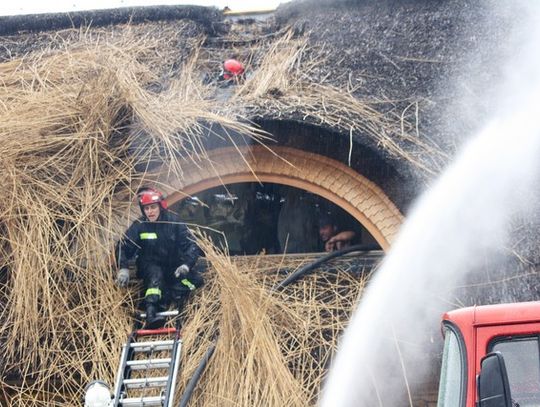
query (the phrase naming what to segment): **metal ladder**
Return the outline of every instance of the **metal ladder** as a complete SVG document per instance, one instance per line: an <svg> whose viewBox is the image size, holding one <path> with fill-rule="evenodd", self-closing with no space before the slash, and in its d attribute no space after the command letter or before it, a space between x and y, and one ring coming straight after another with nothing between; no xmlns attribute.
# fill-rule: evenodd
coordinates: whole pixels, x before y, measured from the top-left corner
<svg viewBox="0 0 540 407"><path fill-rule="evenodd" d="M123 346L114 391L114 397L111 405L115 407L131 406L144 407L155 406L172 407L174 402L174 395L179 366L182 344L179 322L178 321L175 328L139 329L132 332ZM157 314L167 318L178 316L178 311L165 311ZM139 315L144 320L146 316L144 313ZM156 340L149 340L152 336Z"/></svg>

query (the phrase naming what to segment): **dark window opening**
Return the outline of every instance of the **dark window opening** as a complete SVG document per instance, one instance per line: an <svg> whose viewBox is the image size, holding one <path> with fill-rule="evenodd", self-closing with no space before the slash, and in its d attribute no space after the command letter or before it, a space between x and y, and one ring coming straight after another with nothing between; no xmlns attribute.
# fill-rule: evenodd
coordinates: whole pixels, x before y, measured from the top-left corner
<svg viewBox="0 0 540 407"><path fill-rule="evenodd" d="M272 254L283 253L305 253L325 251L324 243L320 237L319 225L330 222L335 225L335 233L342 231L352 231L355 237L347 244L378 244L369 232L356 220L344 210L322 197L300 189L280 184L238 183L209 189L173 205L171 209L179 214L186 223L204 228L216 245L222 246L226 244L231 255L248 255L260 253Z"/></svg>

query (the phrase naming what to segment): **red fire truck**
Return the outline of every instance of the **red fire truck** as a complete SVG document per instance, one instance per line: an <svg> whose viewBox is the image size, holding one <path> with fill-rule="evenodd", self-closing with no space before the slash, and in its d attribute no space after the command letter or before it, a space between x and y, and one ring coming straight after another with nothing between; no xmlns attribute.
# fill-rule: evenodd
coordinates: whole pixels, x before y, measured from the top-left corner
<svg viewBox="0 0 540 407"><path fill-rule="evenodd" d="M448 312L443 317L442 327L445 340L438 400L438 407L540 407L540 302L519 303L470 307Z"/></svg>

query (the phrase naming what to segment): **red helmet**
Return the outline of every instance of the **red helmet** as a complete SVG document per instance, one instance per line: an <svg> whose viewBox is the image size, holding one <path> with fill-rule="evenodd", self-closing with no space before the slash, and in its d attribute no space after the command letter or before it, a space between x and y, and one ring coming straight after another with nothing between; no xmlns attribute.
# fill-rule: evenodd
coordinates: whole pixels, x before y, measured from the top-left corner
<svg viewBox="0 0 540 407"><path fill-rule="evenodd" d="M243 74L245 69L242 63L234 59L229 59L223 62L223 78L226 79L232 79L232 78L240 75Z"/></svg>
<svg viewBox="0 0 540 407"><path fill-rule="evenodd" d="M144 211L143 207L151 204L158 203L163 210L167 210L167 203L164 198L161 192L153 188L145 188L138 196L139 205L144 215Z"/></svg>

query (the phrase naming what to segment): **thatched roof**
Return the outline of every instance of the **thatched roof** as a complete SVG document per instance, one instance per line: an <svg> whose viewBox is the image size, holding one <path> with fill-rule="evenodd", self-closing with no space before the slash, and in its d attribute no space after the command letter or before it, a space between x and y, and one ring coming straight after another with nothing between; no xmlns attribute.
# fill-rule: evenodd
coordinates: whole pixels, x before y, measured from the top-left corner
<svg viewBox="0 0 540 407"><path fill-rule="evenodd" d="M490 93L501 78L505 58L513 48L515 38L527 11L518 4L507 5L491 0L407 0L403 1L393 0L374 1L370 0L316 1L305 0L290 3L279 9L276 16L278 27L293 25L297 31L307 33L310 45L322 48L328 60L325 70L319 73L321 77L341 88L352 88L357 98L370 100L395 101L398 112L411 119L417 113L421 137L429 138L451 155L463 139L469 136L483 120L491 102Z"/></svg>
<svg viewBox="0 0 540 407"><path fill-rule="evenodd" d="M367 0L345 1L308 1L291 2L278 11L276 18L278 25L293 24L297 29L309 33L310 42L324 46L332 68L331 80L341 85L351 81L351 85L357 87L356 95L378 99L387 98L394 100L435 97L441 92L441 82L453 80L457 70L467 68L466 59L473 54L482 54L484 59L501 51L485 45L496 43L506 36L516 22L509 21L513 14L502 15L491 1L450 0L446 1L409 0L401 1L371 1Z"/></svg>
<svg viewBox="0 0 540 407"><path fill-rule="evenodd" d="M181 177L185 163L207 163L205 150L233 142L262 143L265 136L250 125L252 120L275 135L278 143L325 154L349 165L381 186L403 210L454 154L454 148L477 126L478 116L446 118L463 84L475 96L499 75L498 69L483 70L481 76L466 80L474 69L461 65L465 60L482 67L482 62L504 54L506 49L481 45L502 41L515 26L511 17L521 10L493 9L488 1L365 1L294 3L279 10L276 20L227 23L216 10L191 7L131 9L64 15L1 18L0 46L0 134L6 198L0 202L0 266L5 283L0 286L0 316L7 322L0 327L0 338L8 350L0 355L15 371L34 375L36 387L16 388L21 405L38 405L33 392L47 390L51 380L59 380L73 394L80 394L80 380L114 375L116 351L131 323L125 304L131 305L136 297L114 288L108 255L126 223L127 198L140 183L154 178L155 162L163 163L172 176ZM224 90L207 80L215 78L224 57L242 57L252 75L241 85ZM244 298L250 314L262 298L275 305L274 296L260 297L267 280L262 274ZM237 283L229 280L213 286L231 312L223 324L233 321L242 310L232 309L238 297L223 288ZM231 260L219 254L212 255L220 279L227 279ZM195 320L208 336L217 328L208 312ZM313 294L312 284L299 287L295 321L301 320L304 288ZM66 340L96 351L70 359L75 349L65 347ZM311 402L320 383L320 376L308 378ZM334 346L342 319L333 325L328 347ZM276 332L294 337L294 331L281 332L279 313L273 315ZM529 252L521 257L523 268L536 266ZM340 316L354 304L350 296L338 307ZM539 250L535 233L527 238L527 248ZM213 297L204 297L211 311L219 305ZM61 396L58 387L44 398ZM245 326L244 339L250 339L250 326ZM364 286L345 283L357 292ZM273 339L261 348L276 347ZM352 156L345 153L353 140ZM78 26L92 20L91 28ZM489 107L479 102L479 111ZM317 364L317 375L325 368Z"/></svg>
<svg viewBox="0 0 540 407"><path fill-rule="evenodd" d="M214 35L224 30L221 24L222 14L217 8L197 6L160 6L158 7L130 7L114 9L80 11L65 13L51 13L27 15L5 16L0 16L0 36L14 35L31 32L35 33L46 32L82 27L99 27L130 23L135 24L146 22L152 22L184 20L190 20L196 22L209 35Z"/></svg>
<svg viewBox="0 0 540 407"><path fill-rule="evenodd" d="M309 71L310 81L348 90L358 99L377 103L376 110L392 115L396 120L405 119L412 125L413 140L392 134L393 141L409 156L397 155L378 140L368 137L360 130L353 133L357 142L372 149L401 173L411 176L437 173L463 138L471 133L479 122L479 116L470 112L482 114L486 110L485 86L499 78L498 65L490 63L504 55L510 45L507 39L519 24L519 7L502 7L495 2L466 0L438 1L413 0L397 1L344 0L340 1L307 1L294 1L279 8L274 19L263 22L244 21L232 26L217 9L189 6L131 8L62 14L0 17L0 42L4 44L0 57L20 55L40 46L50 46L53 32L64 36L60 30L87 25L107 28L113 31L123 29L117 25L129 22L133 28L141 24L146 35L164 38L170 43L172 34L177 41L166 52L180 64L192 46L184 40L201 34L208 36L202 48L207 51L208 64L218 64L222 58L232 54L247 57L254 45L264 43L267 38L271 38L287 26L293 26L297 35L307 34L309 53L325 61ZM291 120L326 127L340 136L339 126L282 104L267 103L249 107L247 115L250 120ZM471 106L461 109L469 113L448 125L447 114L464 89L472 94ZM181 22L191 27L173 35L175 26ZM264 45L258 55L250 55L254 65L264 55ZM349 129L341 127L342 136L349 138ZM470 80L471 72L480 72L474 80ZM408 189L416 189L412 182Z"/></svg>
<svg viewBox="0 0 540 407"><path fill-rule="evenodd" d="M17 56L36 49L52 47L70 37L79 35L76 30L67 30L71 27L78 28L82 22L114 32L121 31L123 23L130 22L130 30L139 31L143 35L165 40L163 53L167 55L167 61L175 59L180 66L194 45L189 39L201 35L207 36L202 48L207 60L207 75L215 75L219 61L228 56L239 56L249 59L255 68L263 58L271 45L265 45L282 34L286 24L299 25L307 32L302 15L293 17L285 10L278 15L278 19L264 22L241 21L233 25L223 21L223 17L216 10L197 7L161 7L112 10L80 13L14 17L3 17L2 24L4 37L0 37L4 46L0 53L0 58ZM353 132L354 139L360 144L368 147L384 161L388 161L401 173L414 176L420 174L437 172L446 159L437 146L430 142L418 146L418 139L403 137L400 120L407 120L406 131L414 131L410 125L415 119L415 109L409 109L403 114L401 106L396 107L395 92L389 92L388 85L384 92L372 93L367 99L377 104L371 106L377 111L386 112L388 119L395 122L396 128L389 131L389 138L383 141L366 135L362 127ZM333 35L325 26L337 16L331 16L325 21L328 12L324 8L321 12L324 36L316 32L310 33L308 47L300 57L310 65L301 79L322 85L332 85L340 89L348 89L361 101L366 99L364 87L356 89L366 66L377 67L377 60L364 64L351 64L341 58L337 66L327 51L331 48L342 50L344 55L351 54L351 42L334 43L345 34ZM243 112L249 119L267 121L271 119L309 123L336 132L335 136L340 138L340 133L348 140L351 129L348 123L339 124L341 117L351 116L349 112L333 112L329 115L322 115L316 111L302 110L282 100L274 103L280 96L281 91L260 95L266 100L248 104ZM347 8L337 12L356 18ZM322 55L329 57L328 63L320 63ZM372 55L357 55L366 62ZM410 103L409 95L399 97ZM344 23L355 27L356 20ZM415 190L414 181L408 189ZM89 36L96 30L86 30Z"/></svg>

